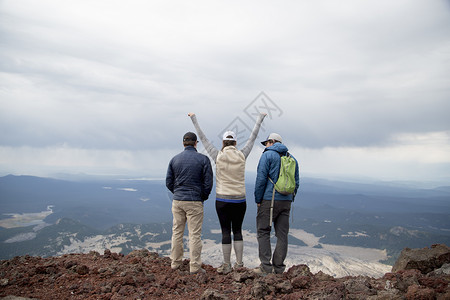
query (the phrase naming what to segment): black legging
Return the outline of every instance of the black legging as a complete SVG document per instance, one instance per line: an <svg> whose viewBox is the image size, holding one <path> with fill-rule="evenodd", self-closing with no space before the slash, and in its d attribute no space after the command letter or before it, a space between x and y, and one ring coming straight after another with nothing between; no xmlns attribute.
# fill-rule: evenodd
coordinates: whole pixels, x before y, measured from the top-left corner
<svg viewBox="0 0 450 300"><path fill-rule="evenodd" d="M220 222L222 234L222 244L231 244L231 231L233 231L233 237L234 241L242 241L242 225L244 217L246 210L246 202L234 203L225 202L216 200L216 211Z"/></svg>

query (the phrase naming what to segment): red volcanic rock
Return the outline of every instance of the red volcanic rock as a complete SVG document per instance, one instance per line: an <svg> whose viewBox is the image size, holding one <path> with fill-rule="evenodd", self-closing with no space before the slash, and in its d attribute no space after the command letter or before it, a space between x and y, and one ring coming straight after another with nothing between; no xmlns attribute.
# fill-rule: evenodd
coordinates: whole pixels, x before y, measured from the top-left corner
<svg viewBox="0 0 450 300"><path fill-rule="evenodd" d="M415 260L418 269L404 268L396 272L387 273L381 278L372 278L363 276L335 278L322 272L313 275L307 265L295 265L281 275L272 274L261 276L246 268L240 268L226 275L219 275L213 266L203 265L207 273L189 274L189 261L185 260L179 270L171 270L170 259L146 250L137 250L126 256L106 250L103 255L96 252L85 254L73 254L46 258L26 256L0 261L0 297L9 296L11 300L16 299L132 299L240 299L244 300L259 299L450 299L449 281L450 283L449 266L445 264L432 270L431 265L439 266L443 260L441 254L437 260L435 255L420 252L421 260ZM425 268L431 272L424 273ZM429 256L429 260L422 259Z"/></svg>
<svg viewBox="0 0 450 300"><path fill-rule="evenodd" d="M411 269L416 269L420 271L425 274L439 268L443 265L450 262L450 247L442 244L438 244L436 245L432 245L431 248L417 249L413 249L407 248L403 249L399 257L393 267L392 272Z"/></svg>

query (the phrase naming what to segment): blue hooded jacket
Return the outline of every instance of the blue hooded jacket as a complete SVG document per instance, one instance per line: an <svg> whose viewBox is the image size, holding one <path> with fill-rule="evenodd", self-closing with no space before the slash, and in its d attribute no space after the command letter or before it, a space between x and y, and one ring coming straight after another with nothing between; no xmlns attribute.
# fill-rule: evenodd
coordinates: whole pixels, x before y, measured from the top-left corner
<svg viewBox="0 0 450 300"><path fill-rule="evenodd" d="M276 142L276 143L265 149L259 161L257 169L257 175L254 194L256 203L261 203L262 200L271 200L274 186L267 177L270 177L275 184L279 175L281 162L280 155L286 155L288 149L283 143ZM297 184L293 195L283 195L275 191L274 200L282 200L293 201L299 186L299 168L297 160L291 155L296 160L295 180Z"/></svg>
<svg viewBox="0 0 450 300"><path fill-rule="evenodd" d="M205 155L198 153L194 146L186 146L184 150L172 158L169 164L166 176L166 186L173 194L173 199L184 201L203 201L207 200L211 191L213 184L213 174L210 160Z"/></svg>

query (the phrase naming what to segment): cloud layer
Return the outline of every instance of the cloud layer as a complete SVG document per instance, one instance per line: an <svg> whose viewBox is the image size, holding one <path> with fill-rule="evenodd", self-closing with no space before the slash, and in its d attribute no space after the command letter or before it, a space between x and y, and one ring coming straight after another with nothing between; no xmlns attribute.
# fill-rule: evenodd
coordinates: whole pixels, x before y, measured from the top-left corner
<svg viewBox="0 0 450 300"><path fill-rule="evenodd" d="M282 134L288 146L299 151L296 155L312 154L306 162L311 173L323 173L320 161L328 161L337 173L347 172L339 162L343 153L350 157L356 150L358 159L350 169L356 174L381 175L374 167L358 168L362 161L369 159L388 165L394 164L399 177L407 177L411 170L421 170L430 177L450 177L449 173L435 170L450 165L450 122L448 116L450 108L450 6L447 1L288 1L278 4L268 1L225 2L215 1L127 1L19 1L1 1L0 8L0 151L0 166L7 172L35 172L45 170L104 172L137 170L163 174L169 157L181 149L181 135L194 128L186 115L191 111L196 113L208 136L219 145L218 135L237 118L244 126L253 127L252 113L259 110L268 112L260 138L272 130ZM258 97L263 90L277 110L270 111ZM248 168L254 168L259 154L256 153ZM23 164L38 157L41 163ZM413 168L418 159L423 166Z"/></svg>

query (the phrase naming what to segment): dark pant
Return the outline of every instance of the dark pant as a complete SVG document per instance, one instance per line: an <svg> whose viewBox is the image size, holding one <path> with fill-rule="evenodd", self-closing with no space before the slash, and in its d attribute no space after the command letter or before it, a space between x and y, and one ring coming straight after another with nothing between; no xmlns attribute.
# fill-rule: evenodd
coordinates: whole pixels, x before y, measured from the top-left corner
<svg viewBox="0 0 450 300"><path fill-rule="evenodd" d="M221 228L222 234L222 244L231 244L231 230L233 233L233 237L234 241L242 241L242 225L246 210L246 202L234 203L225 202L221 201L216 201L216 210L219 220Z"/></svg>
<svg viewBox="0 0 450 300"><path fill-rule="evenodd" d="M277 239L275 249L272 256L270 237L271 232L270 215L270 210L271 200L263 200L258 208L256 222L257 220L257 237L259 248L259 256L261 263L261 268L268 273L272 272L272 267L275 273L283 273L286 267L284 263L287 254L288 244L289 222L289 217L291 206L291 201L274 201L273 216L273 222L275 230L275 235Z"/></svg>

